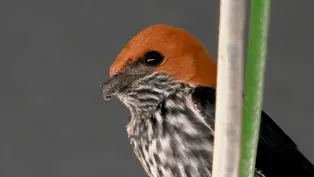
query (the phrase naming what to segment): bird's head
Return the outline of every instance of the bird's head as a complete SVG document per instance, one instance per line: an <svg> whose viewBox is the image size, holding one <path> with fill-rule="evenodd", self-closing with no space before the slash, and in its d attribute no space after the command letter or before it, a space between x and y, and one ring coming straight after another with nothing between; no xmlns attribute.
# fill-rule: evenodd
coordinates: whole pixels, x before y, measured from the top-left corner
<svg viewBox="0 0 314 177"><path fill-rule="evenodd" d="M149 27L143 30L133 37L125 47L118 55L116 59L111 66L108 80L102 84L104 98L108 99L112 96L117 95L120 99L133 98L137 95L143 95L147 92L154 92L157 97L161 96L165 96L173 91L176 86L184 83L193 86L201 85L202 86L216 86L216 75L217 67L215 62L211 58L209 54L202 44L198 42L195 38L184 30L166 25L157 24Z"/></svg>

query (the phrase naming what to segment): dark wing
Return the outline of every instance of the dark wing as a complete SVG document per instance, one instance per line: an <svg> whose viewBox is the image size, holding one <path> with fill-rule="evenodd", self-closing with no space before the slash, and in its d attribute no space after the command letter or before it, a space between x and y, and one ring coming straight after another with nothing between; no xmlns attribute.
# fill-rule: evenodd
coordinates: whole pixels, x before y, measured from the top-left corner
<svg viewBox="0 0 314 177"><path fill-rule="evenodd" d="M314 167L312 163L304 157L302 153L298 149L296 145L280 128L266 113L262 111L261 120L260 134L258 148L256 163L256 169L260 171L267 177L314 177ZM192 93L192 99L195 104L200 111L207 117L207 115L211 115L214 108L215 100L215 88L204 87L198 86L200 87L196 87ZM214 120L207 120L210 124L214 125Z"/></svg>
<svg viewBox="0 0 314 177"><path fill-rule="evenodd" d="M297 146L281 129L265 112L262 112L261 128L257 156L256 167L262 170L264 174L268 177L288 176L295 177L314 177L314 167L312 163L299 151Z"/></svg>

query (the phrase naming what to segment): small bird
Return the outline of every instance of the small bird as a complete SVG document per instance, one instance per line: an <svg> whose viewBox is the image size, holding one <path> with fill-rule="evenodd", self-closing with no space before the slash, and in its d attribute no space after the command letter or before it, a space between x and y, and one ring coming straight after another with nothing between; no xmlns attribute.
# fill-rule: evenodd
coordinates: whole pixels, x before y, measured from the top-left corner
<svg viewBox="0 0 314 177"><path fill-rule="evenodd" d="M217 65L211 58L210 54L196 38L182 29L162 24L156 24L148 27L134 36L119 54L111 66L108 80L101 84L105 101L116 95L126 106L130 112L130 120L126 128L131 145L135 153L149 177L211 177L213 158L213 150L215 115L215 105ZM295 144L266 113L262 111L262 115L257 155L255 177L314 177L314 165L304 157Z"/></svg>

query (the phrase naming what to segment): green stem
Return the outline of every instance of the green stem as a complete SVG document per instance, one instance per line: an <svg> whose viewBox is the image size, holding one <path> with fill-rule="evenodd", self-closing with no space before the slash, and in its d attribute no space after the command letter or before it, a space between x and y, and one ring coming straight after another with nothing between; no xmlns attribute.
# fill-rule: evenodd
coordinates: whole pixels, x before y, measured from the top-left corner
<svg viewBox="0 0 314 177"><path fill-rule="evenodd" d="M242 136L241 151L240 168L239 173L239 177L253 177L255 170L255 163L259 134L261 117L261 113L263 97L264 75L267 50L268 29L270 10L271 0L251 0L250 25L249 41L248 50L248 54L246 71L245 82L245 93L244 102Z"/></svg>

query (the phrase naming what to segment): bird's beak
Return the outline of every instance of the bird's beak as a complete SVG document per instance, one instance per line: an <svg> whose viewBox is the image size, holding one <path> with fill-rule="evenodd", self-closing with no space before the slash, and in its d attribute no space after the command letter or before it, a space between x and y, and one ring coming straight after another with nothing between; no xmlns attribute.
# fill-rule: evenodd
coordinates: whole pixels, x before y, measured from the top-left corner
<svg viewBox="0 0 314 177"><path fill-rule="evenodd" d="M142 76L137 74L121 73L120 74L113 76L106 81L104 82L103 80L100 84L101 89L102 87L103 92L103 96L105 100L108 100L113 96L124 91L132 86L134 82L141 78Z"/></svg>

